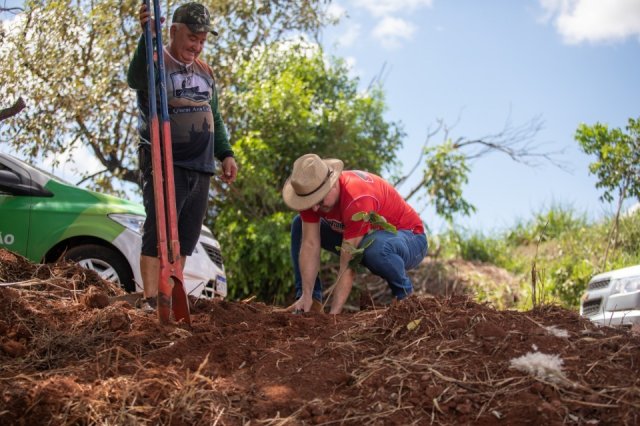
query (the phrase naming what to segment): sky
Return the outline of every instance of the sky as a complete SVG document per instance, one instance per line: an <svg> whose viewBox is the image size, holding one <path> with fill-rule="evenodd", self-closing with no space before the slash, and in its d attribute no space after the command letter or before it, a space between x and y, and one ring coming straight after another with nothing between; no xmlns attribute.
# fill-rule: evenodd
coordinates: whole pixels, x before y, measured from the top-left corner
<svg viewBox="0 0 640 426"><path fill-rule="evenodd" d="M339 0L332 3L331 12L343 19L338 26L324 32L323 42L328 52L346 59L364 87L381 73L388 107L386 118L402 123L407 134L399 158L407 173L418 156L430 129L435 129L439 119L452 127L450 137L473 139L499 132L508 120L516 127L538 116L544 125L534 140L545 151L564 151L556 159L564 164L564 170L550 164L534 168L515 163L503 155L493 154L474 161L464 195L477 209L475 215L457 222L463 229L487 233L503 230L553 206L569 207L591 219L597 219L614 211L614 206L600 202L595 176L589 175L588 165L596 159L581 152L573 136L580 123L592 125L597 122L624 129L629 118L640 118L640 0ZM433 232L442 229L445 224L420 202L411 200ZM431 138L431 144L443 142L441 133ZM406 195L411 187L410 183L399 188Z"/></svg>
<svg viewBox="0 0 640 426"><path fill-rule="evenodd" d="M501 154L491 154L473 162L463 196L478 209L471 217L456 220L460 229L487 234L504 230L554 206L571 208L591 219L597 219L614 212L614 206L600 202L595 177L588 173L588 164L596 159L583 154L573 136L580 123L592 125L598 122L623 129L629 117L640 118L640 0L338 0L331 3L329 12L341 18L340 24L324 30L322 40L327 53L345 58L364 90L374 78L381 77L386 98L388 120L401 123L407 135L398 156L404 174L409 171L418 157L429 131L435 129L439 119L451 127L449 137L475 139L502 131L508 121L516 127L538 117L544 126L534 139L542 151L563 152L555 158L564 164L564 169L548 164L534 168L516 163ZM411 203L434 233L444 230L445 225L424 202L412 199ZM416 176L398 189L406 196ZM430 138L430 145L442 142L443 133ZM3 0L5 7L21 2L17 0ZM72 167L64 166L59 172L66 176Z"/></svg>

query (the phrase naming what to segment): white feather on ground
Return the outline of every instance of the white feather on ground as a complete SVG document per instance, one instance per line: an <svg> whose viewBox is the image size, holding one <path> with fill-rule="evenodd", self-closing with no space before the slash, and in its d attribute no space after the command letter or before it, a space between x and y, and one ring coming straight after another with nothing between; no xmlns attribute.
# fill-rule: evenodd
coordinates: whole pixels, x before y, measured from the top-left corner
<svg viewBox="0 0 640 426"><path fill-rule="evenodd" d="M566 379L562 371L563 360L557 355L550 355L537 352L528 352L526 355L510 360L510 368L518 370L543 379L558 383L566 381Z"/></svg>
<svg viewBox="0 0 640 426"><path fill-rule="evenodd" d="M555 325L551 325L553 326L544 327L547 332L552 335L557 336L555 337L567 338L569 337L569 333L565 330L557 327Z"/></svg>

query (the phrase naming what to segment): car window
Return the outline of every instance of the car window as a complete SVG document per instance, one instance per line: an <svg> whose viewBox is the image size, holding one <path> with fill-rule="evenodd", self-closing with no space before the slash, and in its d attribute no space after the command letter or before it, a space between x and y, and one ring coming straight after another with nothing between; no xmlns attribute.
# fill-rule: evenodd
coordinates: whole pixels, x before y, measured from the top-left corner
<svg viewBox="0 0 640 426"><path fill-rule="evenodd" d="M28 169L36 170L41 173L45 175L49 178L58 182L68 185L74 186L73 184L51 173L36 166L31 165L21 161L22 164Z"/></svg>
<svg viewBox="0 0 640 426"><path fill-rule="evenodd" d="M11 160L20 164L20 165L30 176L34 176L38 174L43 174L48 178L64 184L74 186L73 184L49 172L38 167L28 163L16 157L10 156ZM13 170L1 164L0 166L7 168L9 170Z"/></svg>
<svg viewBox="0 0 640 426"><path fill-rule="evenodd" d="M5 195L11 195L12 193L9 189L15 185L21 183L22 180L20 176L10 169L4 165L0 164L0 194Z"/></svg>

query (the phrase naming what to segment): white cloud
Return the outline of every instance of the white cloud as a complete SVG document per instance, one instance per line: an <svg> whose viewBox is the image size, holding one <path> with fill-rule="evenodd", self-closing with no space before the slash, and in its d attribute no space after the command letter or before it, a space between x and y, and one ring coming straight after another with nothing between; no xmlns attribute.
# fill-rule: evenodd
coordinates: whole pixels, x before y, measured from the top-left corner
<svg viewBox="0 0 640 426"><path fill-rule="evenodd" d="M373 15L379 17L386 16L392 13L412 11L422 7L431 7L434 0L352 0L352 3L357 7L361 7L369 11Z"/></svg>
<svg viewBox="0 0 640 426"><path fill-rule="evenodd" d="M403 41L411 40L417 30L417 26L410 21L415 17L415 12L419 9L433 6L433 0L349 0L350 10L356 13L351 16L363 16L356 11L361 11L373 17L375 22L374 27L370 33L374 38L380 41L382 46L389 49L397 48L401 46ZM354 43L360 34L360 24L348 29L344 36L344 40L339 40L339 44L343 46Z"/></svg>
<svg viewBox="0 0 640 426"><path fill-rule="evenodd" d="M595 42L618 41L634 35L640 38L640 1L635 0L539 0L542 7L546 13L546 20L552 19L557 30L567 43L574 44L585 42Z"/></svg>
<svg viewBox="0 0 640 426"><path fill-rule="evenodd" d="M343 58L347 67L350 71L354 71L357 63L357 59L355 57L351 56L346 56L348 57Z"/></svg>
<svg viewBox="0 0 640 426"><path fill-rule="evenodd" d="M352 56L348 56L343 58L348 69L348 73L350 78L356 78L361 79L365 74L364 70L359 67L356 58Z"/></svg>
<svg viewBox="0 0 640 426"><path fill-rule="evenodd" d="M340 4L336 2L331 2L328 7L326 12L328 17L333 20L341 19L345 17L347 13L346 9Z"/></svg>
<svg viewBox="0 0 640 426"><path fill-rule="evenodd" d="M380 21L372 31L373 36L380 41L383 47L390 49L396 48L400 46L402 41L407 40L411 40L416 30L416 26L407 21L400 18L386 17Z"/></svg>
<svg viewBox="0 0 640 426"><path fill-rule="evenodd" d="M341 35L336 43L342 47L349 47L353 46L356 41L359 37L361 32L361 25L356 23L352 23L352 24L348 26L345 32Z"/></svg>

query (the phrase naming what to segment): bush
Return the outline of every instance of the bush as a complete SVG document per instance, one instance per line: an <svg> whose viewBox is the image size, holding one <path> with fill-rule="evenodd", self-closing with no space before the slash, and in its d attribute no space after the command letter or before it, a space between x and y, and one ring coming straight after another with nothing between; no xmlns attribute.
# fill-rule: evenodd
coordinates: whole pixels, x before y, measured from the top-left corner
<svg viewBox="0 0 640 426"><path fill-rule="evenodd" d="M530 279L532 267L535 263L539 288L537 296L543 295L543 302L556 302L567 308L578 309L581 297L591 277L597 273L640 263L640 213L620 219L617 244L610 248L607 264L602 265L612 224L612 218L590 224L583 215L578 215L569 208L554 206L548 210L536 213L531 221L517 223L513 229L506 231L502 236L486 237L478 233L463 235L453 232L448 233L443 244L449 244L448 254L466 259L491 263L504 268L513 273L525 274L522 284L530 293ZM522 308L531 307L531 297Z"/></svg>
<svg viewBox="0 0 640 426"><path fill-rule="evenodd" d="M525 244L535 244L541 241L548 241L560 237L567 232L575 231L587 225L587 221L584 214L578 215L573 208L554 204L548 210L539 212L534 214L534 218L528 222L515 224L515 229L508 231L506 238L509 243L515 246Z"/></svg>
<svg viewBox="0 0 640 426"><path fill-rule="evenodd" d="M293 297L293 274L291 266L289 251L290 243L290 224L294 213L276 213L268 217L250 219L246 217L235 217L227 222L224 217L219 217L216 224L217 232L225 257L225 263L228 281L229 299L239 299L254 296L267 303L283 304L288 301L289 297Z"/></svg>

